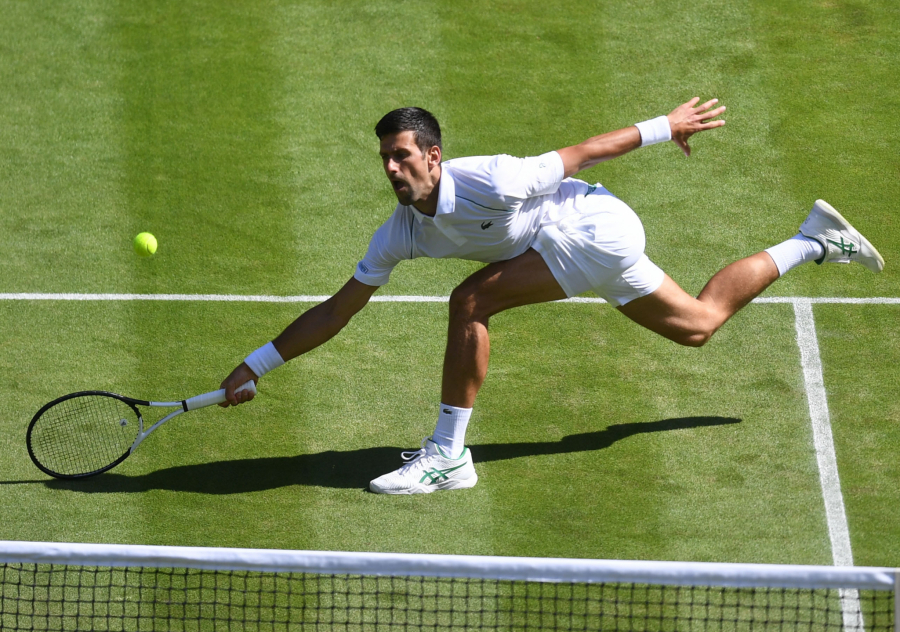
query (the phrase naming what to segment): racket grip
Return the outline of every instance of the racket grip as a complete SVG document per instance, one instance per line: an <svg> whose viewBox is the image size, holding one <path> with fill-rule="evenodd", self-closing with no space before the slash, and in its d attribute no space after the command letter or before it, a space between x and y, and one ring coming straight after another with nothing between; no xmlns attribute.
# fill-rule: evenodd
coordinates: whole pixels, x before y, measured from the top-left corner
<svg viewBox="0 0 900 632"><path fill-rule="evenodd" d="M221 403L226 401L226 389L218 390L192 397L183 401L182 405L185 411L188 411ZM251 380L236 389L236 392L244 390L248 390L255 395L257 391L255 383Z"/></svg>

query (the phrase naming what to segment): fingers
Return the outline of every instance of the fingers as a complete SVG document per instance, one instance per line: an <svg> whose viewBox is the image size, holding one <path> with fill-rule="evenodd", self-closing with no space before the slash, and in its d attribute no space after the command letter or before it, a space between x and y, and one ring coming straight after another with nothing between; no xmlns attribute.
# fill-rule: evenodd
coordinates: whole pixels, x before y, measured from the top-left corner
<svg viewBox="0 0 900 632"><path fill-rule="evenodd" d="M694 134L701 131L717 128L725 125L725 121L720 119L714 120L726 111L726 106L717 106L719 101L716 97L698 105L700 98L696 97L675 109L669 116L672 133L672 139L688 158L691 154L691 149L687 141Z"/></svg>
<svg viewBox="0 0 900 632"><path fill-rule="evenodd" d="M716 121L704 122L700 124L699 129L703 130L712 129L724 126L727 122L724 120L714 120Z"/></svg>
<svg viewBox="0 0 900 632"><path fill-rule="evenodd" d="M254 383L258 383L258 377L243 362L221 383L220 388L224 388L226 401L218 405L224 408L231 406L235 406L250 401L254 398L255 393L249 389L241 390L236 390L242 385L252 380Z"/></svg>
<svg viewBox="0 0 900 632"><path fill-rule="evenodd" d="M255 396L255 392L246 388L245 390L241 390L235 391L234 396L238 404L245 403L251 401Z"/></svg>
<svg viewBox="0 0 900 632"><path fill-rule="evenodd" d="M715 107L719 99L711 99L701 105L694 107L699 101L699 97L695 97L688 102L677 108L669 115L670 121L673 125L682 124L686 124L695 131L701 129L700 124L706 124L726 111L726 106Z"/></svg>
<svg viewBox="0 0 900 632"><path fill-rule="evenodd" d="M713 110L695 115L700 118L701 122L705 123L705 122L720 115L726 111L726 106L721 106Z"/></svg>
<svg viewBox="0 0 900 632"><path fill-rule="evenodd" d="M725 111L726 107L722 106L712 111L708 111L718 103L718 99L714 98L698 106L694 107L693 105L699 101L699 97L695 97L684 106L689 106L692 111L691 114L694 118L702 117L703 120L709 119L719 115Z"/></svg>
<svg viewBox="0 0 900 632"><path fill-rule="evenodd" d="M237 401L235 395L233 382L228 378L225 379L220 386L220 388L224 388L226 391L225 395L226 401L217 404L221 407L226 408L232 405L237 405Z"/></svg>
<svg viewBox="0 0 900 632"><path fill-rule="evenodd" d="M226 392L226 401L219 404L220 407L226 408L230 406L234 406L251 401L256 396L251 390L235 390L235 385L238 382L234 380L228 379L224 382L223 382L220 388L225 388Z"/></svg>
<svg viewBox="0 0 900 632"><path fill-rule="evenodd" d="M703 111L707 110L712 107L718 102L718 98L714 98L697 107L693 109ZM699 97L695 97L695 101L699 101Z"/></svg>

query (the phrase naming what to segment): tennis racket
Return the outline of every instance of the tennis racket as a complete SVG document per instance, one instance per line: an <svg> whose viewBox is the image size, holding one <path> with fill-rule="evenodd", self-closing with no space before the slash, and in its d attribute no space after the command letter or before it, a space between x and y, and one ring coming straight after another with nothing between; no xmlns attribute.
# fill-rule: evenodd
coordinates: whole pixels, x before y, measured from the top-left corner
<svg viewBox="0 0 900 632"><path fill-rule="evenodd" d="M36 466L45 473L60 479L73 479L91 476L107 471L125 460L154 430L181 413L225 402L225 388L177 402L154 402L135 399L104 391L86 391L69 394L46 404L36 413L28 427L26 441L29 455ZM144 430L144 419L138 406L178 408ZM256 394L255 382L249 381L236 390L249 390Z"/></svg>

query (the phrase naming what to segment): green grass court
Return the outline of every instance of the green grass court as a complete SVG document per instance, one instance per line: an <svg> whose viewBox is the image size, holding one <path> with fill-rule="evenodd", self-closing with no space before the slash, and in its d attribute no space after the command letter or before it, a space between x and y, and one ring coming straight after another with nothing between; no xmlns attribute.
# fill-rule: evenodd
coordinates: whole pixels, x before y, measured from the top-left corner
<svg viewBox="0 0 900 632"><path fill-rule="evenodd" d="M804 266L778 282L765 297L900 297L899 167L900 6L886 0L856 1L650 2L386 2L32 2L0 2L0 293L218 294L291 296L332 294L344 283L396 201L381 171L373 125L390 108L416 104L434 111L444 128L445 156L541 153L666 112L693 96L718 97L728 107L726 127L694 138L689 161L672 145L645 149L581 174L625 199L644 220L650 257L693 294L723 265L792 236L816 197L828 200L877 245L888 265L878 277L859 266ZM24 441L26 425L40 405L67 392L96 388L163 401L213 390L239 360L275 335L309 304L177 301L45 301L0 299L0 365L7 393L0 401L0 539L305 549L822 564L833 562L791 303L751 304L701 350L680 348L630 323L608 305L560 303L518 309L492 319L492 365L467 434L482 481L470 491L401 499L365 493L368 480L400 465L399 450L413 448L434 428L447 310L442 303L373 302L331 343L265 377L252 405L179 416L112 472L76 484L49 480L29 462ZM854 562L859 565L900 566L900 304L815 304L813 310ZM477 265L466 262L417 260L400 265L379 295L444 296ZM157 235L158 255L142 260L131 252L131 238L143 230Z"/></svg>

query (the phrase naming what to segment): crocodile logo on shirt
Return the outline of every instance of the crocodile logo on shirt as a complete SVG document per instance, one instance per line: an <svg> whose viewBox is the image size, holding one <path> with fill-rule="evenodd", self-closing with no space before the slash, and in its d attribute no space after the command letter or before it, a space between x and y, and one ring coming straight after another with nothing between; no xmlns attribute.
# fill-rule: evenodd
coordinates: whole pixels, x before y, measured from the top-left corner
<svg viewBox="0 0 900 632"><path fill-rule="evenodd" d="M486 230L488 228L493 225L493 221L485 221L487 222L482 222L481 225L482 230Z"/></svg>

